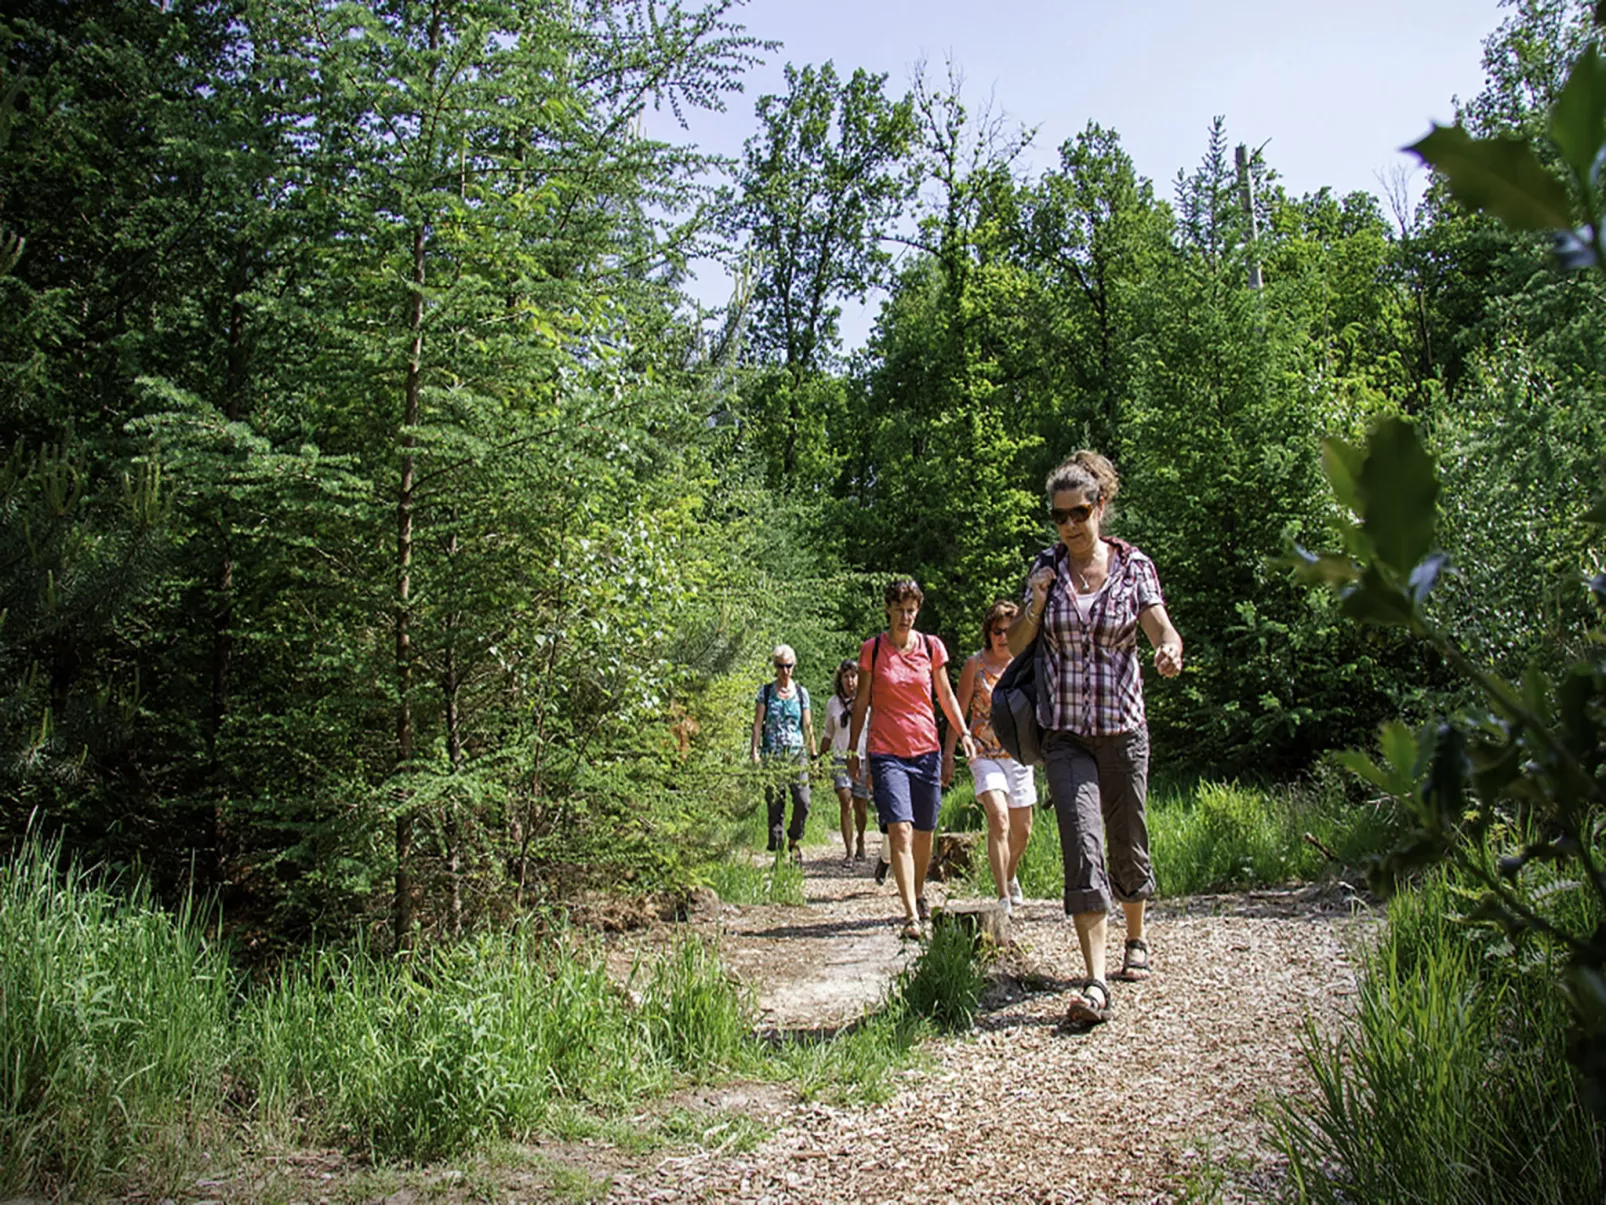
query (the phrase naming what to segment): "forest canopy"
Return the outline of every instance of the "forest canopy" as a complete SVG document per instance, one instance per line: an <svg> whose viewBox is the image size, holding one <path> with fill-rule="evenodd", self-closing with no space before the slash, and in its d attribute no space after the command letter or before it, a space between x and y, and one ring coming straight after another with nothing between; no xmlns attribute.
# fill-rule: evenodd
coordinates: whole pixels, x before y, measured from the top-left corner
<svg viewBox="0 0 1606 1205"><path fill-rule="evenodd" d="M952 72L924 69L905 85L835 63L789 65L783 91L756 99L753 135L736 163L644 134L644 112L740 104L744 70L781 50L743 27L735 4L382 2L19 0L0 23L0 840L41 828L83 855L221 892L232 908L296 934L384 922L397 937L460 931L596 881L678 883L707 851L708 819L753 808L744 737L769 647L787 640L811 691L880 624L881 582L907 572L925 587L921 625L968 653L987 604L1018 595L1031 554L1051 541L1040 483L1076 447L1101 449L1123 474L1117 532L1153 557L1190 658L1184 675L1149 697L1156 763L1170 772L1292 779L1396 717L1426 716L1462 689L1441 662L1397 633L1357 627L1278 563L1288 544L1336 544L1342 515L1322 476L1321 440L1408 417L1438 463L1440 538L1458 571L1431 604L1473 657L1513 677L1581 654L1602 545L1583 518L1606 470L1606 340L1598 275L1555 272L1551 240L1461 208L1437 181L1420 204L1362 193L1290 195L1262 152L1239 154L1228 121L1200 114L1200 158L1162 186L1139 175L1117 132L1090 120L1041 174L1019 167L1027 133L977 106ZM1478 136L1537 132L1591 26L1588 4L1522 0L1486 42L1487 85L1457 115ZM686 297L687 263L711 252L741 265L729 307L707 316ZM842 347L839 308L878 287L888 295L865 349Z"/></svg>

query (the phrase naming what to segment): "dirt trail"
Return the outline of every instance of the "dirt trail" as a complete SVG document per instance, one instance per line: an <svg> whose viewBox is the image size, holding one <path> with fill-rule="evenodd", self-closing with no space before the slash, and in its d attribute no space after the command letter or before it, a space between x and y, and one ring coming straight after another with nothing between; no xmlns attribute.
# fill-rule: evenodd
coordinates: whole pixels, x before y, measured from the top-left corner
<svg viewBox="0 0 1606 1205"><path fill-rule="evenodd" d="M1059 1024L1080 959L1058 901L1030 900L1013 921L1014 959L1039 973L1030 986L998 992L970 1034L931 1041L882 1106L843 1108L804 1103L784 1084L738 1083L699 1088L643 1104L643 1124L673 1115L686 1121L683 1140L655 1151L601 1137L500 1147L458 1166L375 1170L335 1151L264 1154L236 1172L201 1180L183 1199L198 1205L241 1205L271 1198L306 1205L465 1205L559 1201L877 1205L883 1202L1029 1202L1050 1205L1150 1205L1182 1199L1227 1204L1279 1183L1280 1169L1260 1106L1278 1094L1308 1091L1298 1047L1305 1017L1331 1032L1350 1005L1356 981L1345 951L1359 923L1337 891L1289 890L1184 899L1155 905L1148 929L1156 973L1142 984L1113 984L1115 1017L1087 1034L1069 1034ZM718 940L726 966L756 991L765 1029L831 1031L875 1006L915 948L897 940L895 891L872 883L873 862L843 867L839 851L807 849L804 906L719 907L690 922ZM659 926L620 936L615 952L627 967L635 947L671 941L674 929ZM743 1150L741 1115L752 1118L763 1141ZM1111 966L1118 966L1124 932L1111 924ZM946 889L934 883L930 897L940 907Z"/></svg>
<svg viewBox="0 0 1606 1205"><path fill-rule="evenodd" d="M720 914L721 956L727 968L758 991L761 1027L776 1029L832 1029L856 1019L879 1002L893 976L905 965L915 948L900 940L892 918L899 910L890 877L885 887L873 881L874 858L844 866L838 849L811 849L805 863L804 906L723 907ZM931 895L934 900L943 896L939 885Z"/></svg>
<svg viewBox="0 0 1606 1205"><path fill-rule="evenodd" d="M893 1100L870 1108L833 1108L757 1094L752 1106L775 1131L754 1152L738 1155L716 1150L664 1158L650 1168L616 1169L607 1200L614 1202L1109 1202L1163 1202L1209 1188L1224 1202L1276 1181L1278 1166L1258 1104L1307 1087L1298 1051L1305 1016L1331 1031L1356 988L1341 932L1355 921L1338 892L1293 889L1157 903L1148 929L1156 973L1146 983L1113 985L1116 1011L1111 1023L1077 1036L1058 1026L1080 960L1058 901L1030 901L1017 912L1012 932L1027 961L1049 973L1048 989L1022 992L985 1012L973 1034L932 1042L930 1069L909 1072ZM779 1029L836 1027L873 1006L910 952L895 936L896 894L873 883L868 862L849 868L825 848L808 850L804 907L724 908L716 923L729 969L757 988L765 1024ZM1111 966L1119 966L1124 931L1111 925ZM941 884L932 886L933 904L945 897Z"/></svg>

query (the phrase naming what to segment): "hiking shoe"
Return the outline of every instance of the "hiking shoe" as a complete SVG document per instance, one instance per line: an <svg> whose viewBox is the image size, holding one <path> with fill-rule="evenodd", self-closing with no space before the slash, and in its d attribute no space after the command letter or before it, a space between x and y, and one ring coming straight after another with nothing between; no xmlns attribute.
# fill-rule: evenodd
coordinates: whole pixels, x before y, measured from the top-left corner
<svg viewBox="0 0 1606 1205"><path fill-rule="evenodd" d="M1009 882L1008 887L1008 899L1011 905L1021 905L1025 903L1025 898L1017 877L1012 877Z"/></svg>
<svg viewBox="0 0 1606 1205"><path fill-rule="evenodd" d="M884 885L887 875L890 870L890 863L883 859L878 861L874 874L874 880L877 885Z"/></svg>
<svg viewBox="0 0 1606 1205"><path fill-rule="evenodd" d="M928 921L930 917L930 909L926 899L923 895L916 898L916 908L918 919L922 922Z"/></svg>
<svg viewBox="0 0 1606 1205"><path fill-rule="evenodd" d="M1011 915L1013 910L1010 898L1007 894L998 898L998 907L1004 914L1007 917Z"/></svg>

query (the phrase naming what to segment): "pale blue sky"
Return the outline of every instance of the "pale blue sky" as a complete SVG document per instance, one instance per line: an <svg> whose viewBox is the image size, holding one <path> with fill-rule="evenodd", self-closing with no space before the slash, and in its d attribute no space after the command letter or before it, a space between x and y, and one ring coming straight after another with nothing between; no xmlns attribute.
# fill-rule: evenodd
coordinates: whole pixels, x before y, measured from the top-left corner
<svg viewBox="0 0 1606 1205"><path fill-rule="evenodd" d="M690 138L708 149L735 156L756 125L752 107L760 95L783 89L782 65L834 61L843 77L859 66L888 75L888 91L901 96L921 58L940 76L950 56L962 72L972 112L991 98L994 110L1039 131L1022 164L1030 176L1057 164L1059 145L1092 120L1117 131L1138 169L1167 199L1178 168L1191 169L1203 154L1211 118L1224 115L1230 141L1259 146L1290 192L1367 190L1382 195L1378 176L1415 161L1397 151L1438 122L1451 120L1454 97L1470 98L1482 87L1481 44L1505 15L1498 0L1350 0L1345 4L1311 4L1290 0L1150 0L1146 4L1090 0L924 0L752 0L735 13L753 35L785 43L764 65L748 74L745 93L732 97L726 114L691 114ZM864 342L878 299L860 313L845 306L843 333L850 347ZM696 291L708 305L723 302L729 290L716 272L704 272Z"/></svg>

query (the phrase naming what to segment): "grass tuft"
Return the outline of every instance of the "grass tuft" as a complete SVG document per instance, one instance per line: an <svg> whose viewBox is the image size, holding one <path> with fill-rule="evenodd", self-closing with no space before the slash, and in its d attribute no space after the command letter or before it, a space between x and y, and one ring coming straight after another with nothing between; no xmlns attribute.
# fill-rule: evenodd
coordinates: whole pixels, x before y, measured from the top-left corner
<svg viewBox="0 0 1606 1205"><path fill-rule="evenodd" d="M939 914L927 942L916 959L894 981L891 1008L904 1010L912 1016L930 1021L937 1029L947 1032L965 1032L974 1024L986 982L973 936L959 925L947 922Z"/></svg>
<svg viewBox="0 0 1606 1205"><path fill-rule="evenodd" d="M727 976L719 962L716 949L695 937L686 937L653 963L643 990L639 1013L651 1044L668 1065L681 1072L703 1078L744 1068L753 1062L753 1018L756 1006L751 993Z"/></svg>

